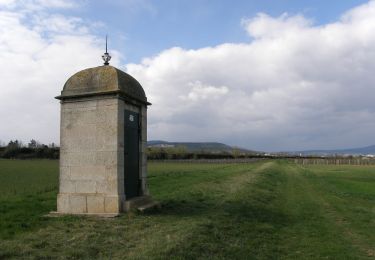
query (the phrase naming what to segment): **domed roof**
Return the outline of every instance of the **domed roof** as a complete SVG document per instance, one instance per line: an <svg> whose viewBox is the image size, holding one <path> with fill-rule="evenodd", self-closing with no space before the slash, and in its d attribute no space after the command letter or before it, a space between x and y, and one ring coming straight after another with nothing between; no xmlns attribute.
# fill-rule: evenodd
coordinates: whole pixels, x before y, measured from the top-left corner
<svg viewBox="0 0 375 260"><path fill-rule="evenodd" d="M149 104L147 101L144 90L138 81L128 74L112 66L105 65L97 67L86 69L76 73L68 79L64 86L60 96L56 97L58 99L75 98L77 97L116 94L137 100L143 103Z"/></svg>

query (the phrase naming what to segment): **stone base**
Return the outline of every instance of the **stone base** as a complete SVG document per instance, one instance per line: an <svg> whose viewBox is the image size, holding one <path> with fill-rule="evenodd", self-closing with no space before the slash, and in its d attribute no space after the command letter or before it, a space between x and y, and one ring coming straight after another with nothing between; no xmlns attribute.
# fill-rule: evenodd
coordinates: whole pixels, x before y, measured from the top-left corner
<svg viewBox="0 0 375 260"><path fill-rule="evenodd" d="M106 196L102 194L83 194L75 193L71 194L61 193L57 197L57 212L50 212L49 216L74 215L82 215L106 217L114 217L118 216L123 212L127 212L133 209L143 212L155 208L160 208L160 204L147 195L133 198L129 200L124 200L124 198L119 196Z"/></svg>
<svg viewBox="0 0 375 260"><path fill-rule="evenodd" d="M57 212L61 214L118 214L123 211L123 206L125 198L118 196L110 196L102 194L94 194L72 193L60 193L57 197Z"/></svg>
<svg viewBox="0 0 375 260"><path fill-rule="evenodd" d="M99 217L108 218L112 218L120 216L120 214L104 213L73 213L75 214L69 213L62 213L55 211L53 211L48 214L44 216L49 217L55 217L68 216L72 215L79 216L86 216Z"/></svg>
<svg viewBox="0 0 375 260"><path fill-rule="evenodd" d="M125 205L124 210L127 211L131 210L132 209L137 209L137 210L142 212L155 208L159 208L161 207L159 202L154 201L151 197L151 196L146 195L144 196L136 197L125 201Z"/></svg>

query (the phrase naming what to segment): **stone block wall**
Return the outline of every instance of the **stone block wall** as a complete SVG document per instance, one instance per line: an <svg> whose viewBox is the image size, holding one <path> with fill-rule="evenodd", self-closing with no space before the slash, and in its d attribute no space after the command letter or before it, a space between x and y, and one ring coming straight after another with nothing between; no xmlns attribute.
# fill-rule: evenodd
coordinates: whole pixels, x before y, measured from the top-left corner
<svg viewBox="0 0 375 260"><path fill-rule="evenodd" d="M146 106L131 104L117 97L97 98L73 100L75 102L63 101L61 105L60 159L60 179L59 192L57 200L57 209L58 213L77 214L101 214L106 213L117 214L123 211L125 202L124 179L124 136L124 108L139 113L141 121L140 160L140 177L142 190L140 195L148 195L146 158L147 126L147 110Z"/></svg>
<svg viewBox="0 0 375 260"><path fill-rule="evenodd" d="M74 102L62 102L61 106L60 159L60 183L57 204L57 210L61 213L117 213L121 211L121 203L124 199L123 185L119 185L118 170L118 114L119 100L116 98L106 99L99 98L91 99L74 100Z"/></svg>
<svg viewBox="0 0 375 260"><path fill-rule="evenodd" d="M141 117L141 136L140 153L140 157L139 155L140 161L140 173L141 183L142 195L150 195L149 192L147 178L147 126L147 107L142 105L140 113Z"/></svg>

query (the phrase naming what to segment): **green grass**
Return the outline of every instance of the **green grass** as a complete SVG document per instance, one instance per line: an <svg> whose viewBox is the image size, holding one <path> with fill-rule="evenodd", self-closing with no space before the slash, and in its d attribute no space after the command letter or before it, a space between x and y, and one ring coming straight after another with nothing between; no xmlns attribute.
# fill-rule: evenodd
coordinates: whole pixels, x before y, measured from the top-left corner
<svg viewBox="0 0 375 260"><path fill-rule="evenodd" d="M0 258L25 258L38 259L42 258L95 259L189 259L375 259L375 166L312 166L304 167L283 161L267 161L249 164L207 164L149 163L149 183L152 196L163 204L162 210L143 214L130 213L114 219L104 219L92 217L71 217L48 218L42 216L56 207L57 161L20 161L0 160Z"/></svg>
<svg viewBox="0 0 375 260"><path fill-rule="evenodd" d="M54 160L0 160L0 238L9 238L14 236L15 234L40 228L48 219L42 216L47 212L56 207L56 198L58 182L58 161Z"/></svg>
<svg viewBox="0 0 375 260"><path fill-rule="evenodd" d="M58 161L54 160L8 160L0 159L0 199L13 198L21 195L48 191L57 189L58 181Z"/></svg>

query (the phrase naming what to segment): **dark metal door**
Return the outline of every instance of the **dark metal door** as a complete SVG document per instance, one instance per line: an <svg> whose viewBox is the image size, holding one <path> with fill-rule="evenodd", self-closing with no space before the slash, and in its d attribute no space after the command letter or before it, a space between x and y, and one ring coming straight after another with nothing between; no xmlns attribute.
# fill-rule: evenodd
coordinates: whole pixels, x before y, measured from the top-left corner
<svg viewBox="0 0 375 260"><path fill-rule="evenodd" d="M126 200L139 195L139 139L139 114L131 111L125 110L124 131L124 162L125 190Z"/></svg>

